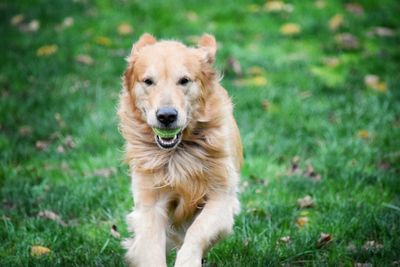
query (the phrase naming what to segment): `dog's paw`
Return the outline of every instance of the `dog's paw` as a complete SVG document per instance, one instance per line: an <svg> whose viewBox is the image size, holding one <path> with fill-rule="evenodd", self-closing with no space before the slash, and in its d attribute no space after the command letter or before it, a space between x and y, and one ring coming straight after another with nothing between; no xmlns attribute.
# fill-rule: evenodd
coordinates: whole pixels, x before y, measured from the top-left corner
<svg viewBox="0 0 400 267"><path fill-rule="evenodd" d="M183 246L178 252L175 263L174 267L201 267L201 262L202 254L200 249L187 247L188 246Z"/></svg>

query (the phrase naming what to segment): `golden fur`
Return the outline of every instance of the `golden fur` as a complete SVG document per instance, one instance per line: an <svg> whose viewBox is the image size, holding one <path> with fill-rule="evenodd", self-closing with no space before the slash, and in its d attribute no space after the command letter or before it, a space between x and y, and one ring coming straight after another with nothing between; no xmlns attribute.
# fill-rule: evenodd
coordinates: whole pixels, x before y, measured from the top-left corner
<svg viewBox="0 0 400 267"><path fill-rule="evenodd" d="M232 113L232 103L227 93L219 84L219 78L212 65L215 57L216 47L215 39L209 35L204 35L200 40L197 48L187 47L176 41L156 41L150 34L144 34L133 47L123 79L124 87L121 94L118 112L120 119L120 130L126 141L125 158L131 169L133 194L136 208L128 217L128 226L135 234L135 238L126 242L128 263L133 266L165 266L165 243L181 249L178 254L175 266L199 266L202 254L219 235L232 229L233 215L238 212L239 206L236 195L236 189L242 157L242 150L239 132ZM176 107L182 115L185 127L182 133L182 140L176 148L168 150L161 149L155 142L154 135L150 125L152 111L165 103ZM191 77L191 85L183 90L175 85L171 77L177 77L182 74ZM153 89L145 88L141 81L149 73L156 76L157 84ZM218 228L217 223L214 230L207 229L208 233L203 233L207 224L216 221L222 225ZM217 214L217 207L227 209L221 215ZM150 256L145 247L154 251Z"/></svg>

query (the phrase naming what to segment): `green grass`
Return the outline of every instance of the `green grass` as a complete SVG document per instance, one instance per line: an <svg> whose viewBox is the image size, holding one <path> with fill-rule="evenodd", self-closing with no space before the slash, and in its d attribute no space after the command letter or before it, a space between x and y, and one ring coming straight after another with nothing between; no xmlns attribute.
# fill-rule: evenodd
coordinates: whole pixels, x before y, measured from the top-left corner
<svg viewBox="0 0 400 267"><path fill-rule="evenodd" d="M116 224L123 238L129 236L123 219L132 207L128 169L122 162L123 141L117 129L116 107L125 61L133 41L143 32L150 32L160 38L175 38L190 43L193 35L209 32L216 36L220 46L216 66L224 72L223 84L232 96L244 146L245 162L242 172L241 198L242 210L236 221L234 234L219 243L207 255L205 266L352 266L356 263L370 263L374 266L389 266L400 259L400 152L400 5L398 1L359 1L365 11L359 16L346 10L344 1L327 0L324 8L317 8L313 1L291 1L293 11L272 13L262 9L264 1L109 1L55 1L36 0L32 1L3 1L0 5L0 95L0 266L123 266L123 251L119 240L110 235L110 227ZM335 34L349 32L358 38L360 46L354 50L341 49L335 40ZM38 19L41 28L35 32L25 32L9 23L16 14L24 14L23 24ZM367 87L363 78L369 74L377 74L387 87L386 91L378 92ZM37 217L42 210L50 210L58 214L69 225L65 228L56 222ZM296 36L283 36L279 28L288 21L301 26L301 33ZM394 37L371 37L366 33L377 26L392 28ZM30 249L34 244L51 248L51 254L40 257L30 257ZM239 78L226 63L231 56L240 62L245 77ZM315 206L308 209L298 209L296 201L306 195L313 196ZM59 49L52 55L40 57L36 54L40 46L56 44ZM343 24L335 31L329 30L328 21L336 14L343 14ZM133 34L125 36L118 35L117 26L125 21L134 27ZM78 54L90 55L95 61L92 65L78 64L75 59ZM331 234L332 242L320 248L317 243L321 232ZM68 16L74 19L73 26L58 31L54 29ZM251 79L250 69L255 66L262 68L260 75L267 80ZM305 173L309 163L322 178L318 182ZM339 65L331 68L323 63L326 57L338 58ZM289 173L295 155L299 158L300 172ZM362 248L367 241L374 241L384 246L373 250ZM42 151L34 147L38 140L50 140L49 146ZM303 215L310 220L304 227L299 227L296 222ZM291 242L287 244L279 241L283 236L290 236ZM71 136L75 144L70 148L66 143ZM104 175L99 169L109 170L110 176Z"/></svg>

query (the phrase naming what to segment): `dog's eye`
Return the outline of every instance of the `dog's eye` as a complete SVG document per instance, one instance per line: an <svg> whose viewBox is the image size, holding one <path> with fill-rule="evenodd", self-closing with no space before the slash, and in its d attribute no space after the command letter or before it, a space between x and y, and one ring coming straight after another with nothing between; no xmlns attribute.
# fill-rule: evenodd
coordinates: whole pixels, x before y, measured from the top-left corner
<svg viewBox="0 0 400 267"><path fill-rule="evenodd" d="M184 86L188 84L190 80L186 77L181 78L178 82L178 84Z"/></svg>
<svg viewBox="0 0 400 267"><path fill-rule="evenodd" d="M142 81L148 86L150 86L154 84L154 82L151 78L147 78Z"/></svg>

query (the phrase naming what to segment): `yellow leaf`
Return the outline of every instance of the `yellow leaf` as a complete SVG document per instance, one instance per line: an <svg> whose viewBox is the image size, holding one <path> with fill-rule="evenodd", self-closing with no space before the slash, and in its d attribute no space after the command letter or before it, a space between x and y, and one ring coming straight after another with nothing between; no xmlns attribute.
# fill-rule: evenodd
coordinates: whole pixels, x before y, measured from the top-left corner
<svg viewBox="0 0 400 267"><path fill-rule="evenodd" d="M188 11L185 15L188 21L195 22L198 20L198 14L196 12L192 11Z"/></svg>
<svg viewBox="0 0 400 267"><path fill-rule="evenodd" d="M309 218L307 217L299 217L296 222L296 223L299 227L303 227L307 225L309 222Z"/></svg>
<svg viewBox="0 0 400 267"><path fill-rule="evenodd" d="M95 42L100 45L105 46L109 46L113 43L112 42L108 37L102 36L100 36L96 38Z"/></svg>
<svg viewBox="0 0 400 267"><path fill-rule="evenodd" d="M117 30L118 34L124 36L124 35L128 35L132 33L133 33L133 29L132 26L127 23L121 23L120 25L119 23Z"/></svg>
<svg viewBox="0 0 400 267"><path fill-rule="evenodd" d="M340 65L340 60L338 58L334 57L327 57L323 59L323 62L326 66L334 68Z"/></svg>
<svg viewBox="0 0 400 267"><path fill-rule="evenodd" d="M289 12L293 11L293 6L289 4L287 4L282 1L276 1L272 0L274 1L268 1L265 5L265 9L269 12L279 12L284 11Z"/></svg>
<svg viewBox="0 0 400 267"><path fill-rule="evenodd" d="M54 44L50 45L46 45L41 47L37 49L36 54L36 55L40 57L53 55L54 54L58 51L58 46Z"/></svg>
<svg viewBox="0 0 400 267"><path fill-rule="evenodd" d="M301 31L301 29L299 25L294 23L287 23L283 25L282 25L280 29L280 31L283 35L290 36L299 34Z"/></svg>
<svg viewBox="0 0 400 267"><path fill-rule="evenodd" d="M14 16L13 16L10 21L11 25L16 26L20 24L24 19L24 15L23 14L19 14Z"/></svg>
<svg viewBox="0 0 400 267"><path fill-rule="evenodd" d="M31 256L40 256L45 255L51 252L51 250L49 248L41 246L32 246L31 249L31 253L30 251Z"/></svg>
<svg viewBox="0 0 400 267"><path fill-rule="evenodd" d="M326 2L323 0L316 0L314 3L314 4L318 9L322 9L326 7Z"/></svg>
<svg viewBox="0 0 400 267"><path fill-rule="evenodd" d="M376 75L369 74L364 77L364 82L367 87L378 92L386 92L387 90L387 86L385 82L380 81L380 78Z"/></svg>
<svg viewBox="0 0 400 267"><path fill-rule="evenodd" d="M260 9L261 8L257 5L255 4L251 4L247 6L247 11L251 13L255 13L259 11Z"/></svg>
<svg viewBox="0 0 400 267"><path fill-rule="evenodd" d="M340 14L336 14L336 15L332 17L329 21L329 25L330 29L335 31L336 30L342 25L343 21L343 16Z"/></svg>
<svg viewBox="0 0 400 267"><path fill-rule="evenodd" d="M258 76L254 76L256 77L251 78L247 81L249 85L258 86L264 86L267 84L267 80L266 77L259 75Z"/></svg>
<svg viewBox="0 0 400 267"><path fill-rule="evenodd" d="M265 73L265 70L262 68L258 66L253 66L248 69L248 73L251 75L261 75Z"/></svg>
<svg viewBox="0 0 400 267"><path fill-rule="evenodd" d="M357 132L357 136L364 139L368 139L370 136L369 132L366 130L360 130Z"/></svg>

